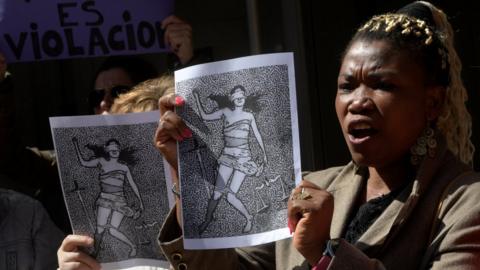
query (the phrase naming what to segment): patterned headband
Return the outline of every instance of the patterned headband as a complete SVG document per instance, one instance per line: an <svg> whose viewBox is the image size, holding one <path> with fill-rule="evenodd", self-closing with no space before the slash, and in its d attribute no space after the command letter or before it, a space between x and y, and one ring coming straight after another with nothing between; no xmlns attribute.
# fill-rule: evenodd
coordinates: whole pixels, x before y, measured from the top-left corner
<svg viewBox="0 0 480 270"><path fill-rule="evenodd" d="M423 20L415 18L402 14L394 14L391 13L375 16L358 30L360 32L367 31L372 32L383 31L389 34L393 30L400 27L401 34L405 36L409 36L413 35L419 39L423 39L423 44L426 46L430 46L433 42L435 33L433 29ZM448 55L444 47L442 46L437 50L442 60L442 69L447 69ZM438 39L441 40L440 33Z"/></svg>

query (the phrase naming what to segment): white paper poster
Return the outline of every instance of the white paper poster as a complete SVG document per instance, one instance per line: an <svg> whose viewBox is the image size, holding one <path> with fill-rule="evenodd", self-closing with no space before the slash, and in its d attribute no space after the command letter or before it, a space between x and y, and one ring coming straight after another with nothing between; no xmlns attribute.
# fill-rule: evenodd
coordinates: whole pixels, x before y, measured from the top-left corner
<svg viewBox="0 0 480 270"><path fill-rule="evenodd" d="M74 233L88 235L94 238L96 245L90 252L102 265L102 269L143 269L147 267L169 267L157 243L159 229L173 202L170 191L171 182L169 178L169 170L165 169L163 158L153 144L152 139L158 122L159 112L155 112L115 115L78 116L70 117L54 117L50 120L63 192Z"/></svg>
<svg viewBox="0 0 480 270"><path fill-rule="evenodd" d="M253 56L199 65L183 69L175 72L176 93L186 100L185 106L177 108L177 114L182 117L193 133L193 137L179 143L179 168L183 217L184 244L186 249L206 249L248 246L270 242L290 237L287 227L287 202L290 191L301 179L301 172L293 59L292 52Z"/></svg>

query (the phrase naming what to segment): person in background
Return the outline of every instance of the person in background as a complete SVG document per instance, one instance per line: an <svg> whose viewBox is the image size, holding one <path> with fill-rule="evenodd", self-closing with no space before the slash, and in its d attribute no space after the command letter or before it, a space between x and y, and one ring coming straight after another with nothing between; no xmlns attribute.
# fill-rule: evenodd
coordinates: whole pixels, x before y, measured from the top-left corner
<svg viewBox="0 0 480 270"><path fill-rule="evenodd" d="M152 64L137 56L111 56L104 61L96 73L94 83L94 89L90 92L88 97L89 107L94 114L99 114L108 113L114 101L120 94L128 92L132 87L141 82L158 76L157 71Z"/></svg>
<svg viewBox="0 0 480 270"><path fill-rule="evenodd" d="M44 207L50 215L50 217L57 227L66 232L70 232L70 225L64 204L58 179L58 169L54 166L55 158L52 151L40 151L35 148L25 147L20 141L21 131L18 127L18 107L12 74L7 70L8 66L4 55L0 51L0 179L0 188L14 190L32 197L41 202Z"/></svg>
<svg viewBox="0 0 480 270"><path fill-rule="evenodd" d="M173 93L175 92L174 85L174 80L172 75L164 75L155 79L150 79L141 83L134 87L131 91L120 96L114 103L110 111L113 114L120 114L142 112L158 110L158 101L163 95Z"/></svg>
<svg viewBox="0 0 480 270"><path fill-rule="evenodd" d="M7 63L4 56L0 51L0 269L10 270L19 269L29 269L40 270L55 269L57 265L55 258L55 252L59 246L64 236L63 232L53 223L45 209L40 202L28 196L13 190L20 190L32 196L36 194L26 185L25 175L37 169L34 163L30 160L25 152L18 148L15 131L15 103L14 86L11 75L7 70ZM38 177L29 181L39 181Z"/></svg>
<svg viewBox="0 0 480 270"><path fill-rule="evenodd" d="M0 261L1 269L52 269L56 268L55 251L60 244L64 234L53 224L45 210L39 202L34 199L20 193L5 188L12 188L25 189L14 176L16 167L14 162L19 160L15 153L14 132L15 111L14 86L11 75L7 70L7 62L4 56L0 51Z"/></svg>
<svg viewBox="0 0 480 270"><path fill-rule="evenodd" d="M55 259L55 252L60 245L64 236L63 232L54 225L41 203L30 197L14 191L0 188L0 268L4 270L30 269L35 270L49 270L57 268L57 262Z"/></svg>
<svg viewBox="0 0 480 270"><path fill-rule="evenodd" d="M169 75L165 75L158 78L145 81L132 88L130 92L122 94L115 100L111 108L110 113L115 114L120 114L138 112L142 112L158 110L158 101L160 97L166 94L174 93L174 83L173 76ZM61 270L95 270L100 269L100 264L92 257L82 251L80 247L90 247L94 245L94 239L88 236L78 235L68 235L63 241L57 253L59 268Z"/></svg>
<svg viewBox="0 0 480 270"><path fill-rule="evenodd" d="M120 94L128 92L132 87L148 79L157 77L158 73L154 66L141 58L134 56L113 56L106 59L104 63L99 68L95 76L93 90L89 93L88 102L91 113L100 114L108 112L114 101ZM189 24L175 16L171 15L162 21L162 27L165 31L164 35L165 43L168 47L176 56L179 60L175 64L176 69L189 64L192 60L194 56L192 36L192 29Z"/></svg>
<svg viewBox="0 0 480 270"><path fill-rule="evenodd" d="M61 190L58 179L58 171L55 165L55 157L50 154L54 151L40 151L35 148L25 147L20 141L21 131L18 127L18 110L15 90L13 80L13 75L7 71L8 64L4 56L0 51L0 180L0 188L14 190L29 196L41 202L55 224L59 228L64 232L70 232L70 225Z"/></svg>
<svg viewBox="0 0 480 270"><path fill-rule="evenodd" d="M471 141L471 118L465 106L467 94L461 79L461 64L453 45L453 32L445 14L430 3L421 1L410 4L397 12L374 16L358 29L344 52L339 73L335 106L338 119L352 158L350 164L307 174L299 186L294 189L288 202L288 224L293 238L255 247L211 250L184 250L179 203L169 214L158 237L163 251L175 269L295 269L299 270L348 269L478 269L480 262L480 175L471 169L474 148ZM177 140L185 139L181 135L191 132L174 111L175 107L183 106L184 102L172 94L160 99L160 119L155 138L157 147L174 170L179 171L176 162ZM178 173L173 173L175 183L178 184Z"/></svg>

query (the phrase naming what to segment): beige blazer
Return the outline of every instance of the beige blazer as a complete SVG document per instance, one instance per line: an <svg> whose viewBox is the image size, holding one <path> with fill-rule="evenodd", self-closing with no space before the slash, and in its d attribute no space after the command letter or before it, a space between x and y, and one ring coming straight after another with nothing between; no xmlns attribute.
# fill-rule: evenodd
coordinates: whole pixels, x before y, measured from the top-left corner
<svg viewBox="0 0 480 270"><path fill-rule="evenodd" d="M387 208L360 238L356 244L352 245L342 240L328 269L480 269L480 175L474 172L467 166L460 162L447 150L444 142L440 141L435 158L426 158L419 167L416 178ZM292 245L289 239L265 245L248 248L198 251L199 250L184 250L180 230L176 222L174 212L170 213L160 233L159 239L162 249L175 269L218 269L310 269L308 264ZM341 238L346 228L351 211L356 211L354 203L366 180L362 169L351 163L345 166L333 168L309 174L304 178L333 193L335 206L330 234L331 238Z"/></svg>

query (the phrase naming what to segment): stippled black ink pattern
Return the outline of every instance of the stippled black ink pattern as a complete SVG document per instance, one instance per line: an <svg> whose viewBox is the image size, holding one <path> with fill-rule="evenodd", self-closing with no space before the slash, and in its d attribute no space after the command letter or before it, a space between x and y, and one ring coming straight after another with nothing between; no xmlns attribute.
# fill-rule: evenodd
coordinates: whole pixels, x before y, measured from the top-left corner
<svg viewBox="0 0 480 270"><path fill-rule="evenodd" d="M154 147L151 139L156 128L156 123L104 126L65 128L53 128L63 190L74 232L92 236L95 240L95 247L89 251L101 263L114 262L137 258L164 260L157 242L159 229L169 209L162 157Z"/></svg>
<svg viewBox="0 0 480 270"><path fill-rule="evenodd" d="M179 150L182 202L184 221L184 234L187 239L227 237L260 233L286 227L286 202L290 191L294 184L293 151L288 72L288 65L273 65L199 77L177 82L176 87L177 94L184 97L186 104L177 111L193 132L194 136L180 143Z"/></svg>

